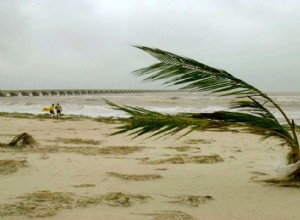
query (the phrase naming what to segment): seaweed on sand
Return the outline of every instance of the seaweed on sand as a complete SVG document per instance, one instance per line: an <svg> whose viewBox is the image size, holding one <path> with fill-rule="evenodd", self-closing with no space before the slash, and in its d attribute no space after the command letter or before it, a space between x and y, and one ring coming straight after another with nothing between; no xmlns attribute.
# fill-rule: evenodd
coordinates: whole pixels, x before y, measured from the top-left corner
<svg viewBox="0 0 300 220"><path fill-rule="evenodd" d="M146 214L144 215L153 216L152 220L196 220L196 218L184 212L179 211L167 210L166 211L162 211L158 213L150 214Z"/></svg>
<svg viewBox="0 0 300 220"><path fill-rule="evenodd" d="M146 161L143 163L148 164L167 164L165 163L172 164L183 164L190 163L201 164L205 164L209 163L210 164L214 163L223 162L224 160L223 158L216 154L212 155L196 156L191 156L184 154L180 155L175 156L177 157L171 157L166 159L162 159L151 161Z"/></svg>
<svg viewBox="0 0 300 220"><path fill-rule="evenodd" d="M87 187L95 187L95 185L93 184L80 184L76 185L74 185L72 186L76 188Z"/></svg>
<svg viewBox="0 0 300 220"><path fill-rule="evenodd" d="M57 138L57 139L53 141L56 142L63 142L65 144L81 144L96 145L100 144L100 141L87 139L86 140L78 138Z"/></svg>
<svg viewBox="0 0 300 220"><path fill-rule="evenodd" d="M125 194L121 192L113 192L115 193L110 193L106 195L103 197L104 201L103 200L104 204L111 206L119 206L128 207L132 205L136 202L141 203L143 203L147 201L151 198L150 196L146 196L138 194Z"/></svg>
<svg viewBox="0 0 300 220"><path fill-rule="evenodd" d="M166 148L173 149L174 149L180 152L184 152L189 151L195 149L201 149L199 147L195 147L185 146L179 146L177 147L168 147Z"/></svg>
<svg viewBox="0 0 300 220"><path fill-rule="evenodd" d="M27 113L19 113L15 112L11 113L4 112L0 112L0 116L5 117L16 118L33 119L38 119L42 120L46 119L53 120L53 119L48 113L44 114L36 114L38 115ZM83 119L92 119L91 117L80 115L63 115L63 117L57 118L55 118L55 120L66 121L77 121Z"/></svg>
<svg viewBox="0 0 300 220"><path fill-rule="evenodd" d="M207 203L205 202L214 198L211 196L204 196L186 195L182 195L184 196L179 196L171 197L167 196L165 197L169 198L173 200L167 202L177 204L190 206L197 207L201 204Z"/></svg>
<svg viewBox="0 0 300 220"><path fill-rule="evenodd" d="M107 146L109 147L104 147L100 148L96 147L64 147L60 149L62 152L71 153L77 153L87 155L106 155L113 154L124 155L140 151L143 149L141 147L113 146Z"/></svg>
<svg viewBox="0 0 300 220"><path fill-rule="evenodd" d="M16 172L19 168L23 168L28 166L28 164L27 160L0 160L0 175L7 175Z"/></svg>
<svg viewBox="0 0 300 220"><path fill-rule="evenodd" d="M16 197L17 201L13 203L9 204L0 204L0 217L9 216L17 216L40 217L46 217L55 215L59 211L65 209L72 209L78 207L87 207L93 205L105 205L117 207L129 207L137 203L143 203L148 201L152 197L138 194L127 194L120 192L116 192L108 193L104 195L98 195L86 196L77 195L72 192L60 192L42 191L38 191L33 193L28 193L22 196Z"/></svg>
<svg viewBox="0 0 300 220"><path fill-rule="evenodd" d="M200 139L191 139L184 142L187 144L209 144L213 142L214 142L214 140L210 140Z"/></svg>
<svg viewBox="0 0 300 220"><path fill-rule="evenodd" d="M120 178L126 180L143 181L147 180L160 179L162 178L162 176L157 174L152 174L138 175L124 174L113 172L107 172L108 175Z"/></svg>
<svg viewBox="0 0 300 220"><path fill-rule="evenodd" d="M9 146L22 147L36 145L37 143L35 139L30 135L26 133L21 133L23 134L18 135L9 143L8 144Z"/></svg>
<svg viewBox="0 0 300 220"><path fill-rule="evenodd" d="M273 179L260 180L263 182L267 183L269 185L273 185L283 187L287 187L300 188L300 183L299 179L291 178L287 178L279 179L271 178Z"/></svg>
<svg viewBox="0 0 300 220"><path fill-rule="evenodd" d="M55 153L59 152L68 153L75 153L85 155L108 155L112 154L117 155L125 155L130 154L136 152L142 151L144 147L124 146L118 146L98 147L66 147L52 146L48 146L46 147L28 148L24 148L20 149L21 152L40 153ZM10 149L5 148L7 149L2 148L2 152L5 151L5 152L10 151L12 150Z"/></svg>
<svg viewBox="0 0 300 220"><path fill-rule="evenodd" d="M17 202L10 204L0 204L0 216L22 216L24 215L30 217L41 217L52 216L56 214L59 210L69 208L73 208L75 201L75 194L70 192L59 192L41 191L37 191L39 192L30 193L17 197Z"/></svg>

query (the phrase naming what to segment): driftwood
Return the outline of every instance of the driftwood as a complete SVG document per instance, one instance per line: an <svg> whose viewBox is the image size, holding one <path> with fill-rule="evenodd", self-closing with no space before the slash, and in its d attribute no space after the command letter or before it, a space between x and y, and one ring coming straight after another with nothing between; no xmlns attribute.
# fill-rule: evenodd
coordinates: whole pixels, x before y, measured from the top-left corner
<svg viewBox="0 0 300 220"><path fill-rule="evenodd" d="M22 133L22 134L15 136L12 141L7 144L8 146L13 147L24 147L29 145L30 146L36 145L37 143L35 139L30 135L26 133Z"/></svg>

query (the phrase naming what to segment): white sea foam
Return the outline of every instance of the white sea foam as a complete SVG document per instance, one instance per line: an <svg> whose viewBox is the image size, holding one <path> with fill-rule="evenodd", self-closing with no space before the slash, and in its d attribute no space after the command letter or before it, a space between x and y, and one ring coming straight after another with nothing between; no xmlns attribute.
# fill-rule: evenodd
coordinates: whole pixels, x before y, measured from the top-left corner
<svg viewBox="0 0 300 220"><path fill-rule="evenodd" d="M209 112L219 111L228 109L228 103L231 99L231 97L222 97L212 96L195 93L182 93L168 93L146 94L127 94L105 95L70 96L50 96L28 97L0 97L0 112L16 112L23 113L42 114L42 107L48 107L52 104L60 103L62 105L64 114L84 115L94 117L102 116L107 117L128 117L126 113L112 109L110 106L106 105L103 98L107 99L116 103L126 105L137 106L145 108L153 111L157 111L170 114L174 114L186 112L192 113ZM273 96L274 100L278 102L290 118L293 118L296 122L300 123L300 94L292 94L277 94ZM282 120L283 118L280 113L274 111L275 116Z"/></svg>

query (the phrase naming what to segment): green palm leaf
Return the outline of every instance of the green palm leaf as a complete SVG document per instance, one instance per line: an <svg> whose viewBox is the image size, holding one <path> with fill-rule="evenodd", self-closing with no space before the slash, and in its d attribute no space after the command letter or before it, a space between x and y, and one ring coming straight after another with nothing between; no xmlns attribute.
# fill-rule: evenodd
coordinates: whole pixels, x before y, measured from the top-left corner
<svg viewBox="0 0 300 220"><path fill-rule="evenodd" d="M291 148L291 152L288 157L290 162L295 162L300 160L300 153L299 144L296 131L296 125L288 117L279 105L266 94L242 80L235 77L223 70L214 68L186 57L179 56L175 54L155 48L151 48L142 46L135 46L148 53L160 61L148 67L133 71L138 76L143 76L145 81L164 80L164 84L171 86L174 85L180 85L182 89L193 91L204 91L228 96L231 95L238 99L231 102L231 110L207 113L172 115L164 114L147 110L139 107L121 106L108 101L106 103L119 110L127 112L131 117L127 124L123 125L113 134L128 133L135 137L149 133L153 136L164 136L174 134L187 128L185 135L194 130L220 129L225 126L237 125L250 130L258 131L263 135L263 139L271 137L277 137L286 142ZM282 126L272 113L267 109L274 106L282 115L288 124L289 130Z"/></svg>
<svg viewBox="0 0 300 220"><path fill-rule="evenodd" d="M214 120L218 121L222 121L243 126L245 126L253 130L263 131L262 135L265 135L265 139L272 136L273 137L277 137L284 140L290 145L291 145L295 144L293 138L287 130L281 125L278 122L266 117L260 117L258 116L245 113L238 112L218 111L220 112L208 113L202 113L193 115L194 118Z"/></svg>
<svg viewBox="0 0 300 220"><path fill-rule="evenodd" d="M174 134L185 129L189 129L183 136L195 130L218 129L225 126L227 127L229 124L223 121L215 121L204 119L200 119L182 115L183 116L177 115L175 116L167 114L163 114L156 112L147 110L142 108L138 108L129 106L121 106L111 102L107 100L105 100L107 104L111 106L115 109L127 112L131 116L131 120L128 121L127 124L118 127L118 131L112 134L113 135L130 132L129 134L137 137L151 132L151 137L161 135L161 137Z"/></svg>
<svg viewBox="0 0 300 220"><path fill-rule="evenodd" d="M175 115L163 114L141 108L126 106L121 106L106 100L106 103L114 108L114 109L124 111L130 114L131 118L125 125L118 127L118 131L112 134L113 135L124 133L128 133L134 136L134 138L145 134L151 133L151 137L160 135L162 137L174 134L185 129L189 129L183 136L195 130L201 131L211 129L218 130L231 125L236 125L249 128L251 130L262 131L261 135L264 135L264 139L271 137L276 137L285 141L289 144L293 144L293 140L289 133L279 124L272 119L264 118L244 113L231 112L223 111L211 113L189 114Z"/></svg>
<svg viewBox="0 0 300 220"><path fill-rule="evenodd" d="M223 70L214 68L198 62L190 58L179 56L163 50L140 46L135 46L138 48L143 50L156 58L161 62L133 72L138 76L142 76L147 75L148 77L143 81L151 81L165 79L170 79L164 83L170 85L185 85L181 88L184 89L199 91L210 91L214 93L219 92L225 95L240 94L245 94L252 95L261 93L258 89L235 77Z"/></svg>
<svg viewBox="0 0 300 220"><path fill-rule="evenodd" d="M236 109L239 111L245 111L249 114L267 118L279 124L279 123L272 113L264 105L269 103L281 113L287 122L292 133L293 144L292 148L299 148L299 144L295 128L292 122L281 108L267 95L251 85L250 85L242 80L235 77L223 70L215 68L209 66L186 57L179 56L175 54L155 48L151 48L142 46L134 46L148 53L160 61L161 62L133 72L138 76L147 76L143 81L165 80L165 84L170 85L183 85L182 89L194 91L209 91L213 93L219 93L222 95L242 95L248 99L246 102L233 102L232 108Z"/></svg>
<svg viewBox="0 0 300 220"><path fill-rule="evenodd" d="M232 102L231 105L231 109L235 109L235 110L248 112L251 114L260 116L266 118L271 119L278 123L279 123L275 116L263 105L267 103L262 104L253 97L249 96L248 96L241 99L237 99Z"/></svg>

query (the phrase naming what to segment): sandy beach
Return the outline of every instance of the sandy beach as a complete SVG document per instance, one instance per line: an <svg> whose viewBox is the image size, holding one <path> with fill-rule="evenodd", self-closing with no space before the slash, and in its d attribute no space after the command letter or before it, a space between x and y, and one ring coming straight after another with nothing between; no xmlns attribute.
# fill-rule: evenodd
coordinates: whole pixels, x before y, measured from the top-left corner
<svg viewBox="0 0 300 220"><path fill-rule="evenodd" d="M125 220L140 219L165 220L172 219L200 219L213 220L220 219L291 220L300 219L298 204L300 192L297 188L272 186L260 181L277 176L272 162L284 161L288 148L280 146L276 138L260 142L260 136L254 134L230 132L194 132L178 140L181 133L165 139L148 138L145 136L134 139L126 135L108 136L119 124L108 122L100 122L86 118L67 120L51 118L18 118L5 116L0 118L0 143L9 143L16 135L26 132L36 140L38 144L20 149L1 147L0 213L1 219L10 220L29 219L70 220L121 219Z"/></svg>

